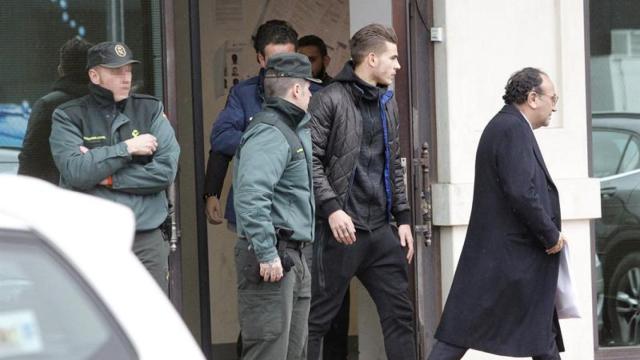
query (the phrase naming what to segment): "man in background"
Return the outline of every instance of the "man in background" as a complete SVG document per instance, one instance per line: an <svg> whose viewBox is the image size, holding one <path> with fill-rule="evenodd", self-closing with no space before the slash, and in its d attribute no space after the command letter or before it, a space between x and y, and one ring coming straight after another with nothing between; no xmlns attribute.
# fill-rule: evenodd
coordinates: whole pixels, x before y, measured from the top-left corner
<svg viewBox="0 0 640 360"><path fill-rule="evenodd" d="M258 75L243 81L232 87L229 93L225 107L219 114L212 128L210 139L210 150L205 179L205 188L203 196L206 203L205 209L208 220L211 224L220 224L223 220L222 211L219 200L229 163L234 155L243 133L252 117L261 110L264 100L264 68L269 58L275 54L296 51L298 34L288 22L274 19L266 22L259 27L252 39L257 61L261 68ZM233 204L233 195L230 190L224 216L227 220L229 229L235 232L236 219Z"/></svg>
<svg viewBox="0 0 640 360"><path fill-rule="evenodd" d="M87 50L93 45L83 39L73 38L63 44L59 51L59 63L57 70L59 77L52 86L52 91L34 103L28 123L19 160L18 174L36 177L57 185L59 181L59 173L52 158L49 140L52 123L52 115L55 108L68 101L86 95L88 91L89 78L85 68L87 60Z"/></svg>
<svg viewBox="0 0 640 360"><path fill-rule="evenodd" d="M319 37L315 35L308 35L301 37L298 41L298 52L307 56L312 65L313 76L322 80L322 86L326 86L332 81L332 77L327 74L326 70L330 64L331 59L327 51L327 47L324 41Z"/></svg>

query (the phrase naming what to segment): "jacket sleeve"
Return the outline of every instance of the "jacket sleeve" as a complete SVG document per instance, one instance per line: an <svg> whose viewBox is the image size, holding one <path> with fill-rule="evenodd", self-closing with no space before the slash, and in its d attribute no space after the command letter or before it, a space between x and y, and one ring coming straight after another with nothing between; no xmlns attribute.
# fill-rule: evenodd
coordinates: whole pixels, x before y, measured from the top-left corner
<svg viewBox="0 0 640 360"><path fill-rule="evenodd" d="M152 161L144 165L131 163L117 171L113 176L112 189L140 195L153 194L163 191L169 187L174 180L177 172L180 149L176 139L174 131L170 123L163 113L163 108L159 103L157 112L151 126L150 133L157 138L158 146L155 153L153 154Z"/></svg>
<svg viewBox="0 0 640 360"><path fill-rule="evenodd" d="M234 176L234 204L237 222L250 242L258 259L262 263L274 260L277 256L275 231L271 215L274 190L284 171L289 157L289 149L287 141L281 133L275 127L260 124L251 129L245 136L240 156L234 160L238 162Z"/></svg>
<svg viewBox="0 0 640 360"><path fill-rule="evenodd" d="M312 154L313 185L315 200L318 210L319 215L326 218L332 213L341 208L338 201L337 196L328 179L325 169L325 165L328 161L327 156L328 141L331 134L335 112L335 106L327 93L319 92L312 97L309 107L309 113L311 118L309 126L312 142Z"/></svg>
<svg viewBox="0 0 640 360"><path fill-rule="evenodd" d="M63 110L57 108L52 115L52 129L50 139L50 143L53 159L65 183L76 189L83 190L88 190L129 163L131 157L124 142L115 145L96 148L83 155L79 148L84 145L82 130L74 124Z"/></svg>
<svg viewBox="0 0 640 360"><path fill-rule="evenodd" d="M219 152L210 151L207 165L205 177L204 192L210 194L219 198L221 195L225 179L229 164L232 158Z"/></svg>
<svg viewBox="0 0 640 360"><path fill-rule="evenodd" d="M395 120L391 123L394 127L394 139L391 139L393 145L392 148L391 161L393 161L393 167L394 171L391 175L393 190L392 206L391 210L398 225L411 224L411 218L410 207L407 199L404 178L404 172L401 161L399 130L399 116L396 102L392 98L391 102L392 114Z"/></svg>
<svg viewBox="0 0 640 360"><path fill-rule="evenodd" d="M19 158L19 163L18 174L30 175L32 176L43 173L46 169L48 161L43 156L45 152L43 146L50 148L48 140L51 132L51 116L54 110L52 104L47 103L43 99L39 99L34 105L27 124L27 128Z"/></svg>
<svg viewBox="0 0 640 360"><path fill-rule="evenodd" d="M495 151L498 180L511 207L517 215L542 244L547 249L553 247L559 239L559 231L541 203L534 181L535 172L538 164L530 144L526 139L531 136L525 132L531 130L518 124L509 127L504 130Z"/></svg>
<svg viewBox="0 0 640 360"><path fill-rule="evenodd" d="M224 108L220 113L213 126L210 138L211 147L212 151L222 153L228 156L233 157L238 146L241 138L246 128L246 115L242 106L240 97L235 86L231 90L227 99L227 102Z"/></svg>

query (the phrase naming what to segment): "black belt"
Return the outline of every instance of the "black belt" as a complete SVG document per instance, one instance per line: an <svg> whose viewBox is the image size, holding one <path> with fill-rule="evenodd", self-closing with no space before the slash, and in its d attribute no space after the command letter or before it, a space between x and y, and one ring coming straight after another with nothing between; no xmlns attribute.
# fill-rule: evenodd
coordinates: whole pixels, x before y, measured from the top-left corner
<svg viewBox="0 0 640 360"><path fill-rule="evenodd" d="M280 240L278 241L284 243L286 249L287 248L297 250L301 250L309 244L310 244L310 242L302 241L284 240ZM238 236L240 237L237 239L244 241L248 241L247 237L242 236Z"/></svg>
<svg viewBox="0 0 640 360"><path fill-rule="evenodd" d="M298 250L302 250L307 244L307 242L299 241L283 240L279 240L279 241L284 243L286 248L291 249Z"/></svg>

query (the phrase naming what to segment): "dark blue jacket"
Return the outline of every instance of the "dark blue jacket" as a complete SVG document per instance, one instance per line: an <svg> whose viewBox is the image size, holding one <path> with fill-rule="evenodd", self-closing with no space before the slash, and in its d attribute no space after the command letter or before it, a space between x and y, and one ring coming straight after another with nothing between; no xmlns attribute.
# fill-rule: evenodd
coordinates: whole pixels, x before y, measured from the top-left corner
<svg viewBox="0 0 640 360"><path fill-rule="evenodd" d="M259 75L243 81L232 87L230 90L225 107L219 114L212 128L210 139L211 151L221 153L230 157L234 156L243 134L248 125L251 118L262 109L264 98L263 79L264 81L264 69L260 69ZM236 224L236 219L233 204L233 192L231 188L228 196L225 211L225 218L231 223ZM322 88L312 82L311 91L314 92Z"/></svg>
<svg viewBox="0 0 640 360"><path fill-rule="evenodd" d="M264 70L261 70L259 75L243 81L232 87L229 93L225 107L219 114L213 126L210 138L211 148L214 152L219 152L229 156L233 157L251 117L261 110L264 99L263 82Z"/></svg>

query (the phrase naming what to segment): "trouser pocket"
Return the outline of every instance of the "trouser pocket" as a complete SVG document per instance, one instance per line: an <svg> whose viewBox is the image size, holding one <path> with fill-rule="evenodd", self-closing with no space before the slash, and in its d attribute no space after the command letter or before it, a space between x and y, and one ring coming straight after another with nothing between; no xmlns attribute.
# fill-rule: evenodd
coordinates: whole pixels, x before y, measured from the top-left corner
<svg viewBox="0 0 640 360"><path fill-rule="evenodd" d="M243 340L247 341L258 340L268 341L273 340L279 337L283 330L283 305L280 291L239 290L239 307L240 323Z"/></svg>

